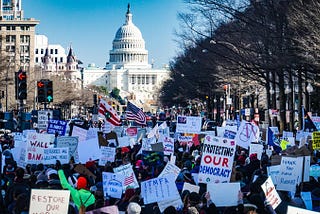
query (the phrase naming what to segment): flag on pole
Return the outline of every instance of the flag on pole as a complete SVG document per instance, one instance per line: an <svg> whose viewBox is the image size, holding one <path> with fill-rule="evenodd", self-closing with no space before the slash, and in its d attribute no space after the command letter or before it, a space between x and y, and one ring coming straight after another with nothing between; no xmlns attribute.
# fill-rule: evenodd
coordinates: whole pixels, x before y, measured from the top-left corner
<svg viewBox="0 0 320 214"><path fill-rule="evenodd" d="M146 125L146 117L144 113L141 108L139 108L130 102L127 103L126 115L128 120L133 120L137 122L138 124L142 125Z"/></svg>
<svg viewBox="0 0 320 214"><path fill-rule="evenodd" d="M107 102L102 99L100 99L99 107L98 112L99 116L103 117L107 121L113 125L115 126L119 126L121 125L121 121L120 118L117 113Z"/></svg>

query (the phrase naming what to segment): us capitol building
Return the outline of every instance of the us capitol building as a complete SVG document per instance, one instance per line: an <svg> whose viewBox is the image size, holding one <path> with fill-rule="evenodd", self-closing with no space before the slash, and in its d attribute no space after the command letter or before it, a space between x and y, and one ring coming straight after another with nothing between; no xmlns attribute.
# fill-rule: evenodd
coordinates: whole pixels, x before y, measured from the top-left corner
<svg viewBox="0 0 320 214"><path fill-rule="evenodd" d="M109 54L109 62L107 62L105 68L100 68L90 63L88 67L82 69L83 86L93 85L106 87L108 91L110 91L115 88L120 89L120 96L136 103L138 107L143 107L145 111L155 112L157 108L157 103L159 91L164 81L169 78L169 72L168 68L158 69L154 69L152 65L148 63L148 52L145 48L145 42L138 27L135 26L132 20L132 15L130 11L130 4L128 7L125 17L125 22L117 31L113 43L113 47Z"/></svg>

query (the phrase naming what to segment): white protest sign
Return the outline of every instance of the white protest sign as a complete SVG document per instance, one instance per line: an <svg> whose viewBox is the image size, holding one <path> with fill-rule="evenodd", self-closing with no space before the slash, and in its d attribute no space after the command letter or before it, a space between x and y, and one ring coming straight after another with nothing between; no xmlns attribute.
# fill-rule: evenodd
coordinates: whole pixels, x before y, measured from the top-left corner
<svg viewBox="0 0 320 214"><path fill-rule="evenodd" d="M99 147L99 143L98 138L94 138L80 142L79 140L78 145L78 147L79 161L83 163L84 163L90 160L96 160L100 158L101 154Z"/></svg>
<svg viewBox="0 0 320 214"><path fill-rule="evenodd" d="M103 177L102 175L103 181L103 185L104 195L110 196L111 197L121 199L121 198L123 191L123 187L124 179L125 179L124 175L120 174L107 172L103 172Z"/></svg>
<svg viewBox="0 0 320 214"><path fill-rule="evenodd" d="M58 137L57 138L57 148L69 148L69 160L72 157L74 157L76 163L77 162L79 161L78 152L78 148L77 150L78 144L78 137L66 136L60 136Z"/></svg>
<svg viewBox="0 0 320 214"><path fill-rule="evenodd" d="M254 143L250 144L249 153L249 155L256 153L257 155L257 157L260 161L261 159L261 158L263 151L263 145L259 144L252 144Z"/></svg>
<svg viewBox="0 0 320 214"><path fill-rule="evenodd" d="M174 164L170 162L168 162L165 167L162 171L158 177L162 177L167 175L168 174L173 174L175 179L177 178L181 170L181 169Z"/></svg>
<svg viewBox="0 0 320 214"><path fill-rule="evenodd" d="M229 206L237 206L238 204L238 196L240 189L240 183L221 183L217 184L213 184L207 185L207 190L210 194L211 199L214 204L218 207Z"/></svg>
<svg viewBox="0 0 320 214"><path fill-rule="evenodd" d="M72 135L70 136L77 137L78 137L78 142L82 142L86 140L87 138L87 134L88 130L82 128L74 125L72 129Z"/></svg>
<svg viewBox="0 0 320 214"><path fill-rule="evenodd" d="M313 211L308 210L292 206L289 205L287 208L287 214L319 214L319 212Z"/></svg>
<svg viewBox="0 0 320 214"><path fill-rule="evenodd" d="M216 129L217 127L217 136L219 137L223 137L224 136L225 128L227 127L221 127L217 126Z"/></svg>
<svg viewBox="0 0 320 214"><path fill-rule="evenodd" d="M278 183L278 177L280 173L280 165L275 165L273 166L268 166L267 169L268 176L272 178L271 179L276 186Z"/></svg>
<svg viewBox="0 0 320 214"><path fill-rule="evenodd" d="M49 110L41 110L43 111L38 111L38 121L37 128L40 130L47 130L48 124L48 119L53 117L53 111ZM48 117L49 115L50 117Z"/></svg>
<svg viewBox="0 0 320 214"><path fill-rule="evenodd" d="M158 201L158 206L161 213L163 213L166 208L170 206L172 206L176 208L178 210L182 210L184 205L183 204L183 203L180 197L179 198L172 200L167 200L159 202Z"/></svg>
<svg viewBox="0 0 320 214"><path fill-rule="evenodd" d="M59 214L68 213L69 203L70 191L68 190L63 190L35 189L31 189L31 191L29 213L38 213L41 211L42 213L51 214Z"/></svg>
<svg viewBox="0 0 320 214"><path fill-rule="evenodd" d="M217 137L206 135L202 148L202 152L201 161L198 179L198 183L220 183L229 182L231 177L232 169L236 146L235 141L231 139Z"/></svg>
<svg viewBox="0 0 320 214"><path fill-rule="evenodd" d="M25 158L25 162L29 164L37 164L42 163L43 159L44 148L37 147L33 147L29 146L26 149Z"/></svg>
<svg viewBox="0 0 320 214"><path fill-rule="evenodd" d="M261 187L263 190L266 197L266 201L271 205L273 209L276 209L279 204L281 203L281 199L277 192L273 183L271 179L271 177L267 177L269 178L261 185Z"/></svg>
<svg viewBox="0 0 320 214"><path fill-rule="evenodd" d="M125 147L130 146L130 140L129 136L126 136L122 137L118 137L119 146L117 147Z"/></svg>
<svg viewBox="0 0 320 214"><path fill-rule="evenodd" d="M24 147L15 147L11 149L11 150L14 160L16 160L18 166L24 168L25 168L27 164L25 160L26 158L26 148Z"/></svg>
<svg viewBox="0 0 320 214"><path fill-rule="evenodd" d="M100 213L115 214L119 214L119 211L117 206L115 205L111 205L113 206L108 206L92 210L84 212L86 213L84 214L95 214Z"/></svg>
<svg viewBox="0 0 320 214"><path fill-rule="evenodd" d="M98 138L98 133L99 129L97 128L89 128L87 131L87 133L86 140L94 138Z"/></svg>
<svg viewBox="0 0 320 214"><path fill-rule="evenodd" d="M152 149L151 144L155 144L156 142L156 138L154 137L152 138L143 138L142 141L141 150L144 151L152 151Z"/></svg>
<svg viewBox="0 0 320 214"><path fill-rule="evenodd" d="M53 134L41 134L33 132L29 132L27 135L27 142L26 146L42 148L46 148L53 147L53 145L55 137Z"/></svg>
<svg viewBox="0 0 320 214"><path fill-rule="evenodd" d="M244 121L242 121L238 130L237 134L235 138L237 145L242 147L246 149L248 149L249 145L253 142L258 142L259 136L260 135L259 131L259 127L251 123Z"/></svg>
<svg viewBox="0 0 320 214"><path fill-rule="evenodd" d="M164 137L163 144L164 151L164 155L170 155L174 153L174 139L169 137Z"/></svg>
<svg viewBox="0 0 320 214"><path fill-rule="evenodd" d="M116 173L121 174L125 176L124 185L124 189L125 189L129 186L134 188L138 188L139 187L139 183L138 183L131 164L126 164L128 165L123 165L116 168L113 168L113 171Z"/></svg>
<svg viewBox="0 0 320 214"><path fill-rule="evenodd" d="M283 131L282 138L293 137L293 135L294 137L293 132L291 132Z"/></svg>
<svg viewBox="0 0 320 214"><path fill-rule="evenodd" d="M109 162L113 163L115 161L116 149L117 148L111 147L107 147L101 146L100 149L101 155L99 159L99 166L105 166L106 163Z"/></svg>
<svg viewBox="0 0 320 214"><path fill-rule="evenodd" d="M56 164L56 160L59 160L61 164L65 164L69 163L69 156L68 151L69 153L69 148L46 148L48 149L43 149L43 153L44 153L43 157L43 161L42 163L46 165L52 164Z"/></svg>
<svg viewBox="0 0 320 214"><path fill-rule="evenodd" d="M189 183L185 182L184 183L183 187L182 192L185 190L188 190L190 193L193 192L199 193L200 188L201 187L197 185L193 185Z"/></svg>
<svg viewBox="0 0 320 214"><path fill-rule="evenodd" d="M187 116L177 116L176 132L181 133L196 133L194 134L200 133L201 129L201 125L202 121L201 117Z"/></svg>
<svg viewBox="0 0 320 214"><path fill-rule="evenodd" d="M169 175L167 175L163 177L151 179L143 182L141 182L141 192L142 196L144 199L144 204L149 204L151 203L164 201L173 200L180 198L175 182L175 180L173 176L168 174Z"/></svg>
<svg viewBox="0 0 320 214"><path fill-rule="evenodd" d="M301 161L294 157L286 157L282 156L280 167L280 173L278 178L278 182L277 189L279 190L290 191L295 192L296 188L296 186L301 178Z"/></svg>

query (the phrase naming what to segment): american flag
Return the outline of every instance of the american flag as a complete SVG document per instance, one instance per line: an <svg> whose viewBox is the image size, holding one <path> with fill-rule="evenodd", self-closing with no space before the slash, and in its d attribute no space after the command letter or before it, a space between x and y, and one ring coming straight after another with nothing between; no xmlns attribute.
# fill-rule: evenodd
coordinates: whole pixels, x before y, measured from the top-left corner
<svg viewBox="0 0 320 214"><path fill-rule="evenodd" d="M137 122L138 124L142 125L146 125L146 117L144 113L141 108L139 108L130 102L128 102L127 105L126 112L126 116L128 120L133 120Z"/></svg>
<svg viewBox="0 0 320 214"><path fill-rule="evenodd" d="M130 185L130 184L134 182L134 175L132 172L131 175L125 178L124 182L124 186Z"/></svg>
<svg viewBox="0 0 320 214"><path fill-rule="evenodd" d="M98 112L99 115L104 118L110 123L115 126L119 126L121 125L121 121L120 118L117 113L107 102L102 99L100 99L99 107ZM106 117L106 114L108 114L108 117Z"/></svg>

